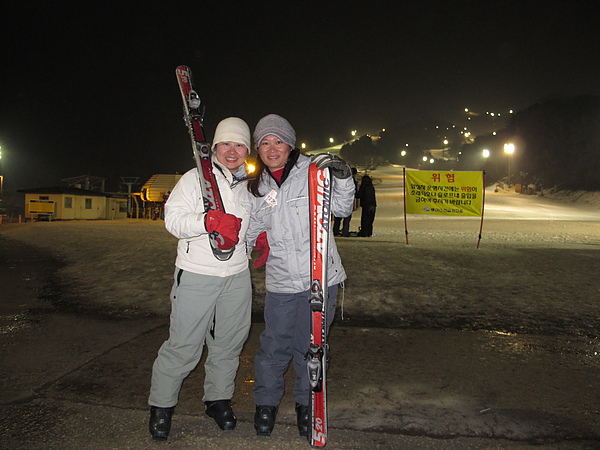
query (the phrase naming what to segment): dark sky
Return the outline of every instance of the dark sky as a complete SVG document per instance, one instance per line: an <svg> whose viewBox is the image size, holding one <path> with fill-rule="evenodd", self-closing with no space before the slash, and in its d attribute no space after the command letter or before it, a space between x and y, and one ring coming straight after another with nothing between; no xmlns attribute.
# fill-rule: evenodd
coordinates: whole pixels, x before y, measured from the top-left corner
<svg viewBox="0 0 600 450"><path fill-rule="evenodd" d="M592 2L505 1L419 2L315 1L274 2L186 1L60 1L54 2L22 2L3 7L0 25L2 56L0 67L0 143L4 155L0 167L5 176L5 190L61 184L59 179L87 174L108 178L108 186L115 190L122 176L139 176L142 183L155 173L184 172L193 166L189 141L181 116L181 102L174 73L176 65L185 64L192 68L196 86L207 109L205 127L210 138L218 121L229 116L243 117L252 129L261 116L275 112L288 118L297 131L298 139L313 148L325 147L330 136L341 142L355 129L362 133L425 117L458 122L465 107L478 112L520 110L553 95L600 94L599 19Z"/></svg>

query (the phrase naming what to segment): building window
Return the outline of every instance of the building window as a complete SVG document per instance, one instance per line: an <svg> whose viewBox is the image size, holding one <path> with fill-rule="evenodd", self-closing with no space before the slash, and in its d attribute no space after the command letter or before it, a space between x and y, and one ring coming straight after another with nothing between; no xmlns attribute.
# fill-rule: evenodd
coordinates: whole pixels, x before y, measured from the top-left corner
<svg viewBox="0 0 600 450"><path fill-rule="evenodd" d="M73 198L71 197L65 197L64 200L64 207L67 208L72 208L72 202Z"/></svg>
<svg viewBox="0 0 600 450"><path fill-rule="evenodd" d="M49 200L49 196L39 196L39 200Z"/></svg>
<svg viewBox="0 0 600 450"><path fill-rule="evenodd" d="M86 198L85 201L85 209L92 209L92 199L90 198Z"/></svg>

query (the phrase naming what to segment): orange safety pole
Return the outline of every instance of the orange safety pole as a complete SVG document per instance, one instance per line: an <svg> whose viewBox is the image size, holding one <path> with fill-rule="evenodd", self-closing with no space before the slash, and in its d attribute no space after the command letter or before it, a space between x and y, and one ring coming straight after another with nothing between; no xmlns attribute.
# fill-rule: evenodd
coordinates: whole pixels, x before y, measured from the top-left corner
<svg viewBox="0 0 600 450"><path fill-rule="evenodd" d="M476 248L479 249L480 243L482 237L483 219L484 217L485 199L486 175L485 171L482 172L483 182L483 188L482 207L481 220L479 233L478 237L477 246Z"/></svg>
<svg viewBox="0 0 600 450"><path fill-rule="evenodd" d="M404 221L405 231L406 245L409 245L408 234L407 224L406 203L406 169L404 166L403 171L403 191L404 197L403 195L404 213Z"/></svg>

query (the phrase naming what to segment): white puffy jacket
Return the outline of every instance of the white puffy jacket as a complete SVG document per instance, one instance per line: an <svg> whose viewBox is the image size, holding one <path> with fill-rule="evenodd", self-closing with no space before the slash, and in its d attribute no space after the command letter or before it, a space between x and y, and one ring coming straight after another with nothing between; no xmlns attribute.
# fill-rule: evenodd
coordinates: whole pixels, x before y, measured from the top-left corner
<svg viewBox="0 0 600 450"><path fill-rule="evenodd" d="M185 173L178 182L171 193L165 205L165 227L174 236L179 239L175 264L178 268L191 272L204 275L223 277L239 273L248 268L248 261L244 238L249 224L250 204L250 195L247 190L246 181L234 181L231 171L221 166L213 159L213 169L226 212L242 219L241 229L239 234L240 239L230 259L226 261L219 261L213 256L205 226L205 215L197 168L192 169Z"/></svg>
<svg viewBox="0 0 600 450"><path fill-rule="evenodd" d="M286 293L296 293L308 290L310 283L310 236L308 178L308 169L311 159L304 155L299 155L298 159L280 188L267 171L263 172L259 189L261 195L275 190L276 196L276 205L271 206L264 197L252 197L252 212L247 235L247 249L251 250L257 237L262 232L266 230L270 251L266 266L266 288L269 292ZM352 212L355 188L353 178L339 179L332 177L331 213L340 217L348 217ZM328 287L347 279L334 239L332 237L329 241L328 258Z"/></svg>

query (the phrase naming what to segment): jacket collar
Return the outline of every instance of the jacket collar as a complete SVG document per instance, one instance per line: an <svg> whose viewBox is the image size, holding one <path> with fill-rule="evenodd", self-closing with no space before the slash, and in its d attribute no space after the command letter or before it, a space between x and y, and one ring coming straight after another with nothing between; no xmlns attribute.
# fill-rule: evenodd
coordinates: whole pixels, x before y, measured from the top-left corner
<svg viewBox="0 0 600 450"><path fill-rule="evenodd" d="M218 162L214 153L211 158L212 163L227 180L230 184L239 182L247 179L246 163L242 164L238 169L238 171L234 174L228 169Z"/></svg>

